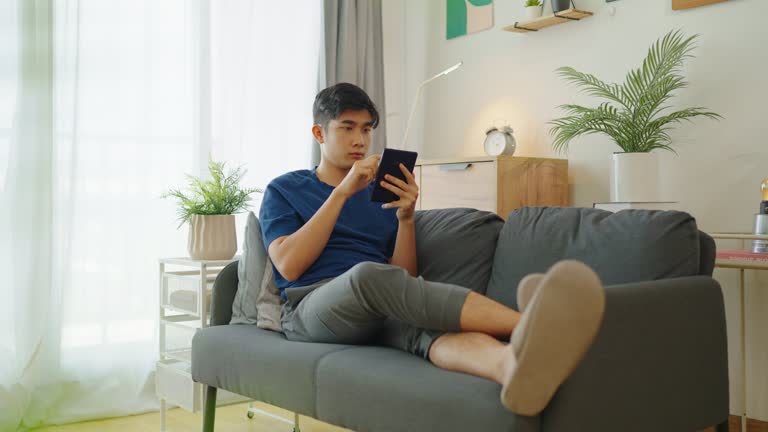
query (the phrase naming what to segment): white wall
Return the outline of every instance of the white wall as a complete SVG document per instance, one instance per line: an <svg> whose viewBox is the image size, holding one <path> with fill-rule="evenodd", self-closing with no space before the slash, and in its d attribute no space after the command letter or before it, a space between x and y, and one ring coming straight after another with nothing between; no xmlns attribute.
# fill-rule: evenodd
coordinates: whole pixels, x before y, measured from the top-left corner
<svg viewBox="0 0 768 432"><path fill-rule="evenodd" d="M578 7L595 12L595 17L526 34L503 32L501 28L523 18L522 0L496 0L494 29L451 40L445 40L445 0L388 0L384 2L385 64L390 145L397 148L416 87L423 79L463 59L463 68L426 86L407 147L418 151L423 159L481 155L484 132L497 119L506 119L516 131L519 156L568 157L573 206L588 206L608 199L608 163L612 152L619 149L606 137L594 135L574 140L569 155L559 155L552 150L547 122L561 115L556 106L566 103L596 104L596 99L581 95L557 77L553 70L568 65L610 81L621 81L630 68L638 67L652 43L673 28L701 35L694 59L688 61L685 72L691 84L673 102L677 108L702 105L726 117L720 122L703 119L677 127L672 134L678 154L660 153L662 198L680 201L681 207L694 215L704 231L749 231L760 200L759 184L768 174L768 84L768 32L763 24L768 12L767 0L739 0L683 11L671 11L671 0L622 0L607 4L602 0L575 0ZM768 375L767 318L749 320L748 343L754 349L749 358L750 416L768 421ZM716 272L724 287L728 314L733 412L741 408L738 330L739 300L733 271ZM768 316L768 287L748 273L748 316ZM736 248L737 244L723 243L719 247Z"/></svg>

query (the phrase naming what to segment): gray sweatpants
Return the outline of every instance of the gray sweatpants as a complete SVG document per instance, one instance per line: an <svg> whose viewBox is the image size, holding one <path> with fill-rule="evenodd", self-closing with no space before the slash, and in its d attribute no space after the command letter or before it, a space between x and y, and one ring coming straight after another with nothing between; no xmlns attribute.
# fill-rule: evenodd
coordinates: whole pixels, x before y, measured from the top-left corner
<svg viewBox="0 0 768 432"><path fill-rule="evenodd" d="M327 279L305 287L286 288L287 301L283 307L281 325L288 340L297 341L348 344L370 344L388 346L412 353L428 359L429 348L434 340L443 333L460 331L460 313L469 289L455 285L427 281L420 277L411 277L405 269L395 266L370 262L362 262L336 278Z"/></svg>

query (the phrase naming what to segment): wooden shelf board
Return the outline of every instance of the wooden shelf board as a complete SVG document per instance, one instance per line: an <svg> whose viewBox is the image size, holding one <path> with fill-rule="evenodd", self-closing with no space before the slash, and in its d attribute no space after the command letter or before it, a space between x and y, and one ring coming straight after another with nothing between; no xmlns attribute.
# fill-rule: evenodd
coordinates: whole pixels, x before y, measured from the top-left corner
<svg viewBox="0 0 768 432"><path fill-rule="evenodd" d="M752 260L723 260L717 259L715 263L715 267L720 268L744 269L761 270L768 270L768 264L762 264L758 261Z"/></svg>
<svg viewBox="0 0 768 432"><path fill-rule="evenodd" d="M753 234L747 233L707 233L714 239L730 239L753 240L768 240L768 235Z"/></svg>
<svg viewBox="0 0 768 432"><path fill-rule="evenodd" d="M591 12L572 8L556 14L553 14L540 17L533 20L522 22L517 22L513 25L504 27L503 30L513 32L526 33L530 31L536 31L548 27L588 17L594 14Z"/></svg>

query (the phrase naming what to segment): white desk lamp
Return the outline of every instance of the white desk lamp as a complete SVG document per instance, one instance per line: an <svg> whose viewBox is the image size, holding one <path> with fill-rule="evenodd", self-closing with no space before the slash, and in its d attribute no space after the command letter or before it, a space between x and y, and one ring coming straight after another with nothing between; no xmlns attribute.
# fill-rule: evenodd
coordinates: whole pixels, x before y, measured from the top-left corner
<svg viewBox="0 0 768 432"><path fill-rule="evenodd" d="M411 111L407 122L405 132L402 143L401 148L404 149L407 142L408 132L409 132L412 119L416 110L417 105L419 96L424 85L442 76L449 74L457 69L463 65L463 61L460 62L442 71L421 83L417 90L416 96L414 98Z"/></svg>

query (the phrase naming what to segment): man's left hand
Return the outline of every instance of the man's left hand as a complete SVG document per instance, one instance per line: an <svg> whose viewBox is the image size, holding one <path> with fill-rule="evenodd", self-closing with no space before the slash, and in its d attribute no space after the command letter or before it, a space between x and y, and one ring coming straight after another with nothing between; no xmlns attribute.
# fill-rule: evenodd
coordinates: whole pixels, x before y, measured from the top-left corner
<svg viewBox="0 0 768 432"><path fill-rule="evenodd" d="M389 190L399 197L399 200L384 204L382 208L386 209L391 208L397 208L397 217L400 222L412 222L414 219L415 207L418 197L419 188L416 183L414 175L401 163L399 167L407 179L407 183L393 176L387 174L381 184L385 189Z"/></svg>

